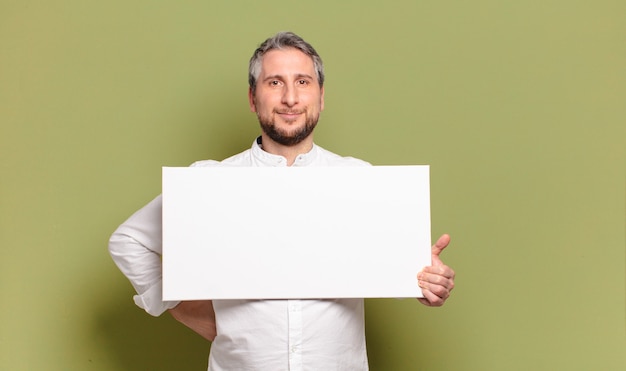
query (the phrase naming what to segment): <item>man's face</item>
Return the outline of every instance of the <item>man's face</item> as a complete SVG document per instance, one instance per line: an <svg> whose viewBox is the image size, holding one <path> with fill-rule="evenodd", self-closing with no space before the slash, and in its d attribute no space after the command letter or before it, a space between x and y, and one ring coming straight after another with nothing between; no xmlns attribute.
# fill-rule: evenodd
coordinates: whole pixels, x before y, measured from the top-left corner
<svg viewBox="0 0 626 371"><path fill-rule="evenodd" d="M262 60L261 71L258 77L254 96L250 90L249 97L250 109L257 114L263 132L274 141L285 146L293 146L310 136L316 125L324 105L324 90L320 88L312 59L302 52L296 49L286 49L284 50L272 50L266 53Z"/></svg>

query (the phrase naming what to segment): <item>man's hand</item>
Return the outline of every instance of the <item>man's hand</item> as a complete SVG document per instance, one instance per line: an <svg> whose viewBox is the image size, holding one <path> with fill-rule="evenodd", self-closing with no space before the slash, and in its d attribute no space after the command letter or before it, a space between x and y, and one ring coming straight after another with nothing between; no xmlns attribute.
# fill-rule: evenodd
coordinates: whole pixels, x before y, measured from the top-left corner
<svg viewBox="0 0 626 371"><path fill-rule="evenodd" d="M209 341L213 341L216 336L216 329L214 308L211 300L205 300L201 301L184 301L180 303L175 307L169 310L170 314L177 320L193 330Z"/></svg>
<svg viewBox="0 0 626 371"><path fill-rule="evenodd" d="M422 290L424 298L417 298L421 303L428 306L442 306L449 296L451 291L454 287L455 272L441 261L439 257L440 253L446 248L450 241L450 236L444 233L431 248L432 265L424 268L417 276L419 286Z"/></svg>

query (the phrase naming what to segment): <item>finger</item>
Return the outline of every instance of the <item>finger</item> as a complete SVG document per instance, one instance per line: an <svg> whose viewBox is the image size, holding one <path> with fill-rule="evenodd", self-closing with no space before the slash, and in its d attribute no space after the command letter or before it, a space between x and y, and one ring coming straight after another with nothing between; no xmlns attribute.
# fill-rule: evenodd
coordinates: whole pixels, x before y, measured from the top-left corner
<svg viewBox="0 0 626 371"><path fill-rule="evenodd" d="M418 275L418 284L420 287L424 287L432 290L432 286L438 286L442 287L450 292L454 287L454 272L451 273L445 272L451 276L447 276L439 274L434 274L426 272L420 272Z"/></svg>
<svg viewBox="0 0 626 371"><path fill-rule="evenodd" d="M443 250L447 247L450 242L451 238L448 234L443 234L436 242L431 248L432 264L433 265L443 265L442 261L440 260L439 256Z"/></svg>
<svg viewBox="0 0 626 371"><path fill-rule="evenodd" d="M446 299L439 296L427 289L422 289L423 298L418 298L419 301L423 304L428 306L435 307L441 306L445 303Z"/></svg>
<svg viewBox="0 0 626 371"><path fill-rule="evenodd" d="M430 252L434 255L439 256L442 251L447 247L451 239L449 235L447 234L443 234L432 247Z"/></svg>
<svg viewBox="0 0 626 371"><path fill-rule="evenodd" d="M425 275L434 276L441 276L447 279L454 279L455 275L455 271L448 266L443 264L439 265L436 265L424 267L422 271L418 275L418 279L426 279ZM424 275L424 278L420 277L420 275ZM438 278L434 277L434 281ZM430 280L433 281L433 279Z"/></svg>

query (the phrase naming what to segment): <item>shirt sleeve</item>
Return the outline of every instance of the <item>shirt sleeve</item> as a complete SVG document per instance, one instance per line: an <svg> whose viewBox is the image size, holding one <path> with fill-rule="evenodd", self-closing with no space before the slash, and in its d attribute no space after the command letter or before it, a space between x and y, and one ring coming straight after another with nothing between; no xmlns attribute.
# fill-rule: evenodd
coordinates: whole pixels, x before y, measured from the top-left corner
<svg viewBox="0 0 626 371"><path fill-rule="evenodd" d="M158 316L167 310L176 306L179 301L163 301L162 296L162 197L158 196L118 227L109 240L109 252L117 266L130 281L137 293L134 297L134 303L153 316Z"/></svg>

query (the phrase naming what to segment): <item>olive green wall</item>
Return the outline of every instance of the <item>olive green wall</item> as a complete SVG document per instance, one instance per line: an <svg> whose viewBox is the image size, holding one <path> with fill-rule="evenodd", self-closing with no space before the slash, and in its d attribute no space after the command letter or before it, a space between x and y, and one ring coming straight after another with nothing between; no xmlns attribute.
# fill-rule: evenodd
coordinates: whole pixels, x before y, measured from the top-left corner
<svg viewBox="0 0 626 371"><path fill-rule="evenodd" d="M293 30L315 44L327 66L326 107L316 135L317 143L341 154L363 158L375 164L432 164L433 235L449 232L454 240L443 259L457 270L457 289L444 309L425 308L413 300L367 300L368 344L372 370L619 370L626 364L625 254L626 158L626 4L623 0L437 1L414 0L378 2L348 1L283 2L279 1L0 1L0 370L203 370L209 345L167 316L153 319L132 304L132 289L105 252L108 236L127 216L160 192L160 166L184 166L197 159L221 159L247 148L258 131L255 117L247 110L246 62L258 43L279 30Z"/></svg>

